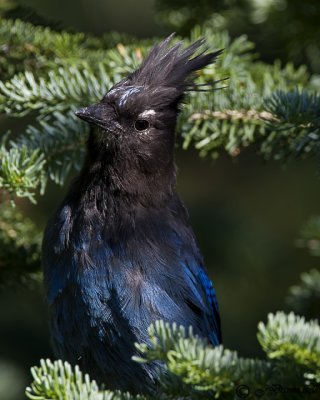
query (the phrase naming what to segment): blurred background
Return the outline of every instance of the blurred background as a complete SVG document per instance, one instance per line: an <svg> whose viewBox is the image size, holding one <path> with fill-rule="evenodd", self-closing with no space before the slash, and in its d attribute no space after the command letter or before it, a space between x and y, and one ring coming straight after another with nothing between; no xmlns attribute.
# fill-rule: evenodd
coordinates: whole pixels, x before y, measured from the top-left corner
<svg viewBox="0 0 320 400"><path fill-rule="evenodd" d="M288 308L285 302L288 288L299 280L300 273L317 266L318 260L309 256L307 251L296 246L302 227L311 216L320 213L319 199L320 195L319 165L317 160L292 161L285 166L274 161L264 163L253 145L234 160L223 154L218 160L202 159L194 150L183 151L177 148L178 182L179 192L189 211L192 223L218 296L222 318L224 345L244 356L260 356L260 349L256 339L257 323L267 318L267 313ZM98 35L111 31L117 31L143 38L160 37L175 31L186 36L195 24L213 24L219 29L226 28L233 38L245 33L256 45L255 50L262 60L271 63L278 59L284 62L290 61L297 66L305 63L312 74L320 74L320 0L202 0L120 0L116 2L109 0L44 0L6 1L0 0L1 17L23 19L59 30L83 31ZM29 370L32 365L38 364L40 358L53 357L49 340L47 310L41 286L28 287L17 285L0 287L0 399L22 399L24 388L31 380ZM52 184L36 206L19 200L18 205L42 230L48 218L64 196L67 185L63 188Z"/></svg>

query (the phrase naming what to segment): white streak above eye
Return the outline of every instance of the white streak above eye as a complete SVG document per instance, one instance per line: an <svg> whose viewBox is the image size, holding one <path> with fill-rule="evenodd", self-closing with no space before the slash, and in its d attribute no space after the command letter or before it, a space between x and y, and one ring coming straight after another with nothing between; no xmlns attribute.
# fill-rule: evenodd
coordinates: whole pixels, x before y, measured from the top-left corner
<svg viewBox="0 0 320 400"><path fill-rule="evenodd" d="M155 110L151 109L147 110L145 110L141 115L140 113L140 118L143 118L154 115L156 114Z"/></svg>
<svg viewBox="0 0 320 400"><path fill-rule="evenodd" d="M116 93L120 90L123 90L123 88L119 87L117 88L112 89L106 94L108 95L112 95Z"/></svg>
<svg viewBox="0 0 320 400"><path fill-rule="evenodd" d="M125 89L124 93L121 97L120 101L119 102L120 107L124 106L129 96L135 93L137 93L141 91L141 89L140 87L136 87L132 86Z"/></svg>

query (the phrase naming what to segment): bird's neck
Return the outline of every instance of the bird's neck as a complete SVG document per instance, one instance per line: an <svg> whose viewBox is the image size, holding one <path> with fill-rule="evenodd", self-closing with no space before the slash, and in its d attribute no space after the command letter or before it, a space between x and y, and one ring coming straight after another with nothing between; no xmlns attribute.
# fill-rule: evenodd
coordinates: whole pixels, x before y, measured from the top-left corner
<svg viewBox="0 0 320 400"><path fill-rule="evenodd" d="M165 225L165 217L171 213L175 206L176 196L174 163L166 170L147 172L136 168L135 163L119 164L109 160L99 161L89 164L87 160L79 176L75 181L63 205L71 205L74 215L79 222L78 226L92 226L93 220L97 224L96 229L103 229L105 237L113 241L119 240L123 241L132 236L140 225L154 230L160 223Z"/></svg>
<svg viewBox="0 0 320 400"><path fill-rule="evenodd" d="M103 208L118 207L125 203L126 207L135 207L137 203L147 207L160 207L168 201L175 194L176 186L176 181L175 166L173 158L162 163L157 160L153 163L145 164L135 157L129 157L122 159L111 154L106 154L93 160L91 156L87 156L84 166L74 186L74 193L79 200L81 198L83 203L96 207L97 205Z"/></svg>

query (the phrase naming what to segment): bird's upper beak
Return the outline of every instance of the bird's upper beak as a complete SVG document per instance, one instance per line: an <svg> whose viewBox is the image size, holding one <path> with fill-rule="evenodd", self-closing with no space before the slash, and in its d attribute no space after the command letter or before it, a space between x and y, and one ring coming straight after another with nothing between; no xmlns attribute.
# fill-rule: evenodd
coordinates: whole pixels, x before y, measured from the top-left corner
<svg viewBox="0 0 320 400"><path fill-rule="evenodd" d="M97 125L101 127L104 127L104 121L106 120L105 105L101 104L98 103L90 106L79 109L75 111L75 115L81 119L87 122Z"/></svg>

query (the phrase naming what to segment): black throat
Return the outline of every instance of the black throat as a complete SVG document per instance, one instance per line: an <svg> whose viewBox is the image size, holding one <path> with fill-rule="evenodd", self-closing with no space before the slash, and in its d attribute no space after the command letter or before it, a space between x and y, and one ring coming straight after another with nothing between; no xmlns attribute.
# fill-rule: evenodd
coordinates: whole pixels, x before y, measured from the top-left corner
<svg viewBox="0 0 320 400"><path fill-rule="evenodd" d="M97 143L95 136L92 132L89 136L87 154L83 167L79 175L75 180L68 195L66 201L75 204L78 212L91 215L93 211L110 220L117 221L117 225L122 224L121 219L126 221L125 226L129 222L134 225L137 214L141 214L142 209L146 211L166 209L176 196L176 177L173 150L168 154L159 153L160 159L144 157L135 151L130 152L128 148L114 142L108 143L108 146L101 146L101 142Z"/></svg>

